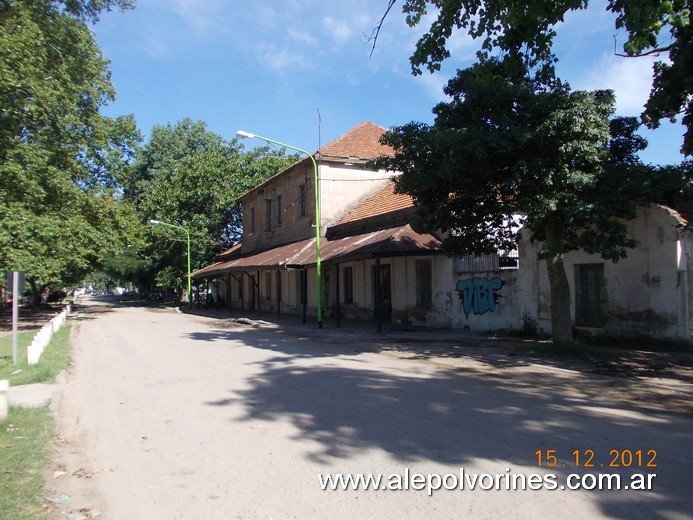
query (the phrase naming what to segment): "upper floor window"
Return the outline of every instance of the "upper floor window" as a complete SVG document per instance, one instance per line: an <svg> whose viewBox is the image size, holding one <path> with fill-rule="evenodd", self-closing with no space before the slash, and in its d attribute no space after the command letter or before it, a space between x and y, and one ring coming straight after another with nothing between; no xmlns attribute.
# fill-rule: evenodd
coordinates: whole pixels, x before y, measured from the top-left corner
<svg viewBox="0 0 693 520"><path fill-rule="evenodd" d="M265 203L265 230L267 231L271 231L272 229L272 200L266 198Z"/></svg>
<svg viewBox="0 0 693 520"><path fill-rule="evenodd" d="M299 187L299 197L298 204L299 212L299 216L306 216L306 185L302 183Z"/></svg>
<svg viewBox="0 0 693 520"><path fill-rule="evenodd" d="M276 209L277 215L277 224L280 225L282 224L282 196L280 195L276 195L275 200Z"/></svg>

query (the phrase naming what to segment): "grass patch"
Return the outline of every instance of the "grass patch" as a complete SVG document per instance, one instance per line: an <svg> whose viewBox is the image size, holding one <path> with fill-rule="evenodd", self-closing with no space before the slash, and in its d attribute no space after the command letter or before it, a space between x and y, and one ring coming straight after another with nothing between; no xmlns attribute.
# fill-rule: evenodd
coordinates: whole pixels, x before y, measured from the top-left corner
<svg viewBox="0 0 693 520"><path fill-rule="evenodd" d="M71 325L64 325L53 337L41 356L38 365L27 365L27 348L36 332L25 332L18 334L18 365L12 365L12 335L0 337L0 379L8 379L11 386L41 382L52 383L59 372L67 369L70 365L69 348L69 338ZM18 374L10 375L18 369L22 369Z"/></svg>
<svg viewBox="0 0 693 520"><path fill-rule="evenodd" d="M34 520L46 518L47 515L42 503L42 497L44 486L44 473L50 462L51 442L54 431L54 424L47 406L42 408L28 409L11 407L6 419L0 421L0 449L2 453L0 460L0 512L8 518L16 520Z"/></svg>

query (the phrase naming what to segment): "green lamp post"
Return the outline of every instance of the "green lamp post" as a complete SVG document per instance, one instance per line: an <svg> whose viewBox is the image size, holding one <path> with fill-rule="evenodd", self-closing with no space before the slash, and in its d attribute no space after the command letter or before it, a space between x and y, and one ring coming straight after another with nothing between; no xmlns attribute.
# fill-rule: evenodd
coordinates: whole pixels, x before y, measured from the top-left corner
<svg viewBox="0 0 693 520"><path fill-rule="evenodd" d="M240 130L235 133L240 138L255 138L287 148L294 150L306 155L311 160L313 168L313 172L315 200L315 235L316 239L315 243L316 257L317 299L318 321L318 327L322 329L323 315L322 288L321 259L320 252L320 238L321 234L320 223L320 207L318 183L319 181L317 164L312 154L305 150L266 137Z"/></svg>
<svg viewBox="0 0 693 520"><path fill-rule="evenodd" d="M191 264L190 241L190 234L188 229L182 226L171 224L157 220L152 219L148 222L153 225L161 225L170 227L182 230L186 233L187 243L187 276L188 298L188 305L190 308L192 304L191 281Z"/></svg>

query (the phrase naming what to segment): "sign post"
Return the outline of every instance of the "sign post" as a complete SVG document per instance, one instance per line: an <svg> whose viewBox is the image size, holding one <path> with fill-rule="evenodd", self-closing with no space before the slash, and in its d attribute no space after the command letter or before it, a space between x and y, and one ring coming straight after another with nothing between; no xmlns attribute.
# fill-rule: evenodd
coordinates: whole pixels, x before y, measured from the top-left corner
<svg viewBox="0 0 693 520"><path fill-rule="evenodd" d="M13 334L12 345L13 365L17 365L18 361L18 313L19 293L24 290L25 276L25 272L13 271L8 272L8 289L12 291L13 298L12 309L12 328Z"/></svg>

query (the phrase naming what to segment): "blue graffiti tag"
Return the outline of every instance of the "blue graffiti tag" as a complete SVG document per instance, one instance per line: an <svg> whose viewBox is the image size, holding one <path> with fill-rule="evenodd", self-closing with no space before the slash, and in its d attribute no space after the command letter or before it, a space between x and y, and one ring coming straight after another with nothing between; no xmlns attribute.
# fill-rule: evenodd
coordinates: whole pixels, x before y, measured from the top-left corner
<svg viewBox="0 0 693 520"><path fill-rule="evenodd" d="M491 279L483 278L477 278L461 280L457 282L456 288L459 293L459 297L462 301L463 309L467 319L471 311L476 315L480 315L489 311L493 312L501 296L498 292L504 284L500 278L496 277Z"/></svg>

